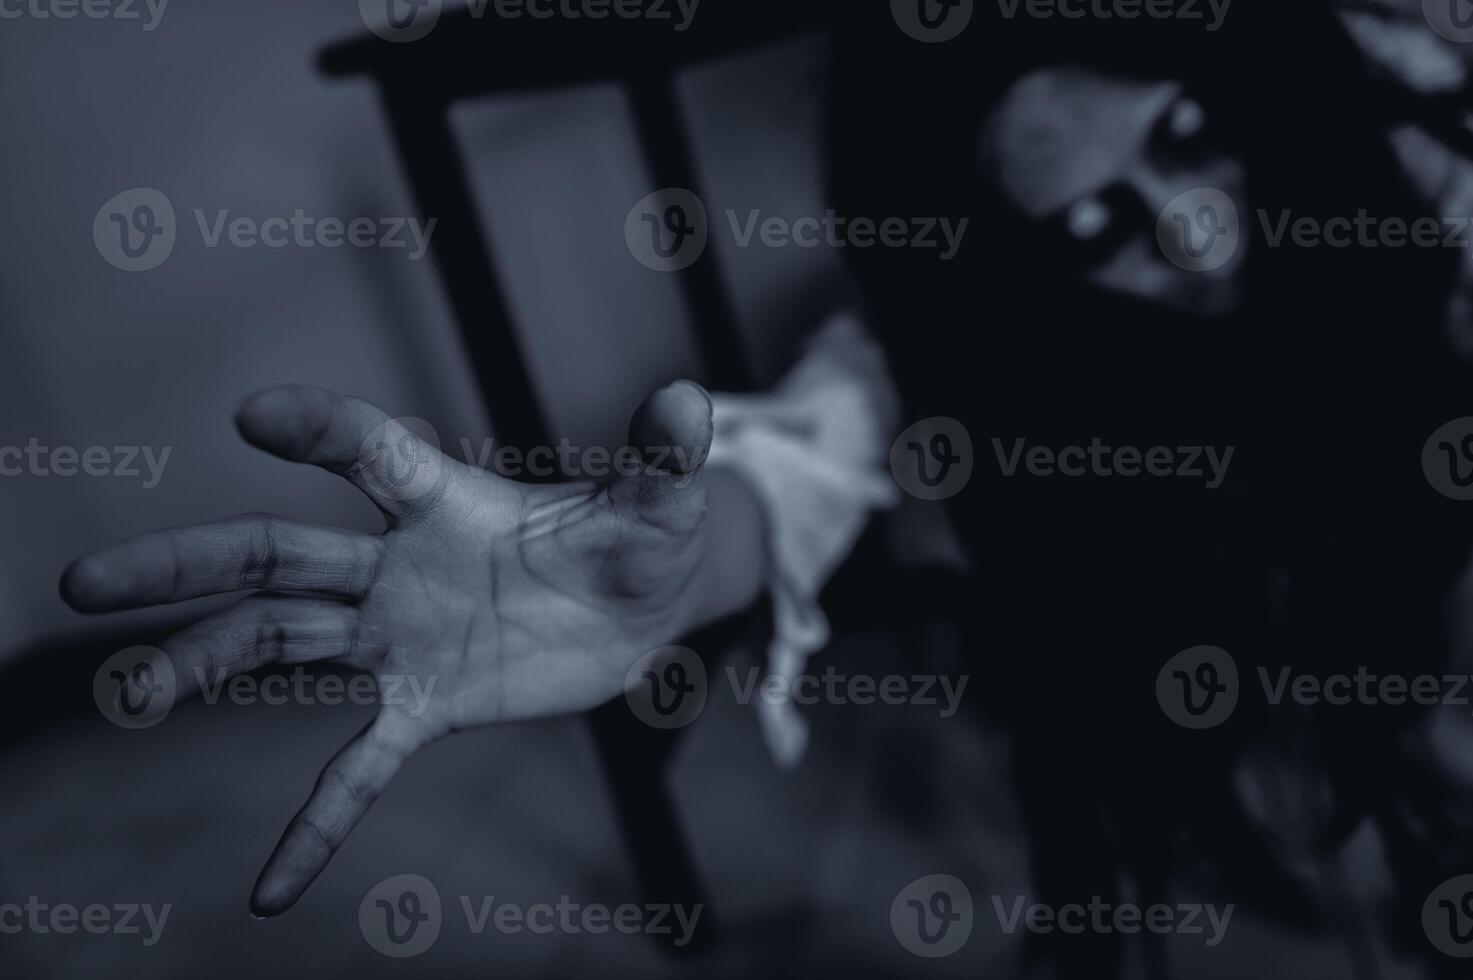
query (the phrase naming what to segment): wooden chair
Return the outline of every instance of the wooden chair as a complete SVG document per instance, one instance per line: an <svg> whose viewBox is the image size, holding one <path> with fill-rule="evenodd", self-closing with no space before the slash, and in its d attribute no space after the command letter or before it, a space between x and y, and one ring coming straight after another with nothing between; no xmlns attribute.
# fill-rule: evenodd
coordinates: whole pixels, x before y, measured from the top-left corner
<svg viewBox="0 0 1473 980"><path fill-rule="evenodd" d="M369 76L377 84L419 213L440 218L431 249L500 444L524 448L550 444L546 417L527 368L523 345L509 314L495 256L481 226L464 159L451 128L448 111L456 101L612 81L624 86L633 106L638 136L657 188L680 187L702 192L673 88L681 68L800 32L825 28L838 6L828 0L704 0L687 30L677 33L670 24L637 20L499 19L489 10L479 19L464 11L443 17L428 36L409 43L391 43L370 35L331 46L322 53L319 65L329 77ZM645 902L705 904L698 935L685 952L710 945L714 920L670 799L665 768L676 737L636 722L620 700L592 713L591 721ZM721 391L749 388L748 371L735 329L732 308L714 264L708 258L678 274L710 382Z"/></svg>

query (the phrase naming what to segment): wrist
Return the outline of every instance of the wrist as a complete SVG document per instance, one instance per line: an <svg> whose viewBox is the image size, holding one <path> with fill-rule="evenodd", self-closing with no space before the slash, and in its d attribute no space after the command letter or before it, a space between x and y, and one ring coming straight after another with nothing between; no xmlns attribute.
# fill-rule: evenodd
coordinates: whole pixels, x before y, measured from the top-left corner
<svg viewBox="0 0 1473 980"><path fill-rule="evenodd" d="M744 477L724 466L710 466L706 472L708 501L706 514L697 532L698 560L681 609L681 630L689 633L744 610L759 600L768 579L767 518L756 491Z"/></svg>

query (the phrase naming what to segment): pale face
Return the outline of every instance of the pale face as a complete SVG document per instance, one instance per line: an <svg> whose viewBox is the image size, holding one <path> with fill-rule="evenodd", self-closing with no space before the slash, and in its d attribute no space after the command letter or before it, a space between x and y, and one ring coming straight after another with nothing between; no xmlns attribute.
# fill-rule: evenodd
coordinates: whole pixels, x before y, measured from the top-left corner
<svg viewBox="0 0 1473 980"><path fill-rule="evenodd" d="M1061 267L1100 288L1140 298L1177 311L1216 317L1230 312L1241 302L1246 235L1229 260L1211 271L1190 271L1170 262L1157 243L1157 221L1168 204L1183 194L1208 187L1226 194L1246 222L1243 168L1237 160L1209 148L1203 137L1209 124L1205 111L1178 83L1128 80L1082 68L1062 66L1036 70L1018 79L985 123L979 146L979 161L1010 203L1028 217L1058 227L1055 258Z"/></svg>

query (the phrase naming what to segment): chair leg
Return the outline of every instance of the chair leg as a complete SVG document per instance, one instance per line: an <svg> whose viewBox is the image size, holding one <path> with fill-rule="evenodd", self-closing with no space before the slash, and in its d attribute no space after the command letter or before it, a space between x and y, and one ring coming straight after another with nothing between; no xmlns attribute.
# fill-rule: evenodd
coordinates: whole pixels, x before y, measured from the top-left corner
<svg viewBox="0 0 1473 980"><path fill-rule="evenodd" d="M668 951L687 955L708 947L714 938L712 915L667 785L668 760L681 732L657 730L636 719L621 697L591 712L590 720L644 902L701 910L689 942L676 946L677 932L653 936Z"/></svg>

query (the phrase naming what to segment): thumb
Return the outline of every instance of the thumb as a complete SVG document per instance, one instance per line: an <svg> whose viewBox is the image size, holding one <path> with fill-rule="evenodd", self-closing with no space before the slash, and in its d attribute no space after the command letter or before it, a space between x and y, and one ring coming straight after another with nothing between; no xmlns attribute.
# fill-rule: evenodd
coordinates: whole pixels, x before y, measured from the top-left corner
<svg viewBox="0 0 1473 980"><path fill-rule="evenodd" d="M610 487L610 496L616 507L637 521L671 533L686 534L699 525L706 508L704 468L713 437L712 402L704 388L692 381L678 381L652 394L635 412L629 428L629 445L641 455L641 465L625 468Z"/></svg>

